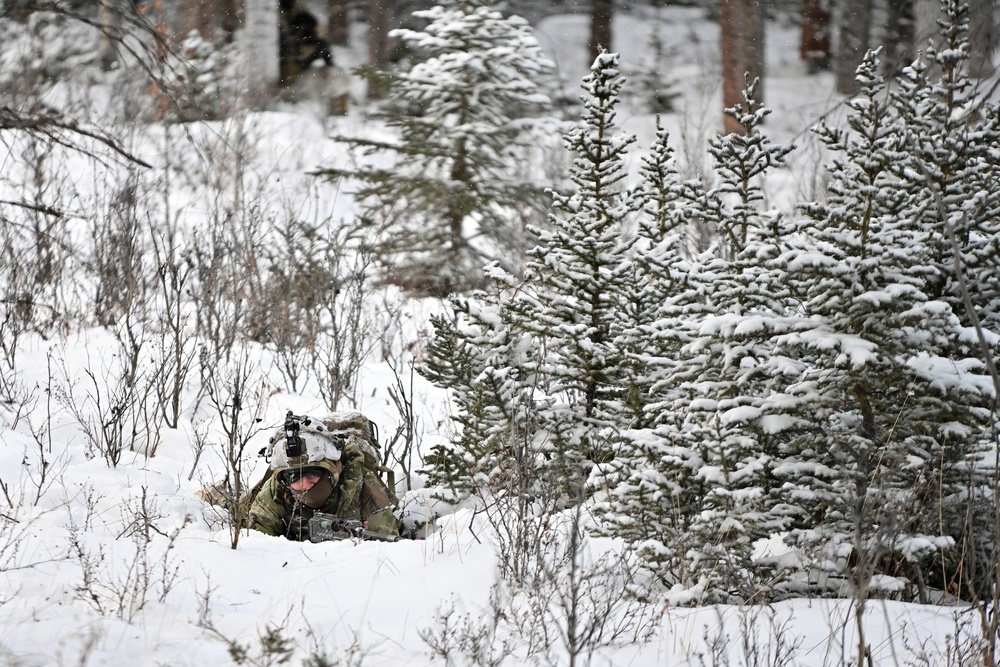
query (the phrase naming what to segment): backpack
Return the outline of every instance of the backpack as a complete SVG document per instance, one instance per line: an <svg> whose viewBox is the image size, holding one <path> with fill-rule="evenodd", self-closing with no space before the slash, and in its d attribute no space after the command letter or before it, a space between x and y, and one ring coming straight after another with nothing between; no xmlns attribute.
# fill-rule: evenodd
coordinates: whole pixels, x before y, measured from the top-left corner
<svg viewBox="0 0 1000 667"><path fill-rule="evenodd" d="M398 505L398 500L395 494L395 479L394 472L386 466L382 465L379 454L381 449L378 439L377 425L358 411L332 413L320 420L327 430L327 434L335 438L341 435L355 440L364 455L364 467L375 474L384 485L393 505Z"/></svg>

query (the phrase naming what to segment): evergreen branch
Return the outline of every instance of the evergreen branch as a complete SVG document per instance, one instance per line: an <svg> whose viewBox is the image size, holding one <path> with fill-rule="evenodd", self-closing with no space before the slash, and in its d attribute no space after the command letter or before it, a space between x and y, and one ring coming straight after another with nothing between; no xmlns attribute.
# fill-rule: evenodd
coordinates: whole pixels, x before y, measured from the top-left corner
<svg viewBox="0 0 1000 667"><path fill-rule="evenodd" d="M922 160L915 160L930 192L939 218L945 229L952 252L952 264L955 274L955 279L981 349L983 360L994 386L994 393L992 399L992 411L995 416L1000 415L1000 375L989 344L986 340L982 325L970 294L962 263L961 250L954 224L950 221L942 194L929 169ZM906 139L914 153L918 153L918 148L914 143L912 138L908 135ZM968 216L967 210L962 209L962 218L963 224Z"/></svg>

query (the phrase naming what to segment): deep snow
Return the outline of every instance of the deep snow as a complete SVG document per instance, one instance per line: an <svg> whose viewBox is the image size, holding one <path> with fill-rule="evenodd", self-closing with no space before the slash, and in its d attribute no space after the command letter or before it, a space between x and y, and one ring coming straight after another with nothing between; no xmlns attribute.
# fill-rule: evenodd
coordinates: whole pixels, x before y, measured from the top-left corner
<svg viewBox="0 0 1000 667"><path fill-rule="evenodd" d="M353 543L298 544L254 533L243 535L235 551L217 510L198 499L198 489L219 477L224 466L217 451L204 454L192 476L194 423L218 433L218 425L189 414L177 431L165 430L155 458L129 452L115 469L98 457L89 459L78 422L43 391L48 386L82 381L84 369L105 369L115 344L107 331L92 329L48 338L26 337L18 351L19 382L36 395L27 414L0 410L0 476L17 508L4 508L0 548L0 666L128 665L138 667L232 664L229 641L245 645L251 658L265 665L260 637L274 628L297 642L294 666L310 655L327 655L330 664L399 665L445 664L432 661L422 636L448 607L482 620L496 576L496 559L480 518L465 508L442 516L426 539L393 544ZM662 599L649 606L656 619L649 642L599 651L592 664L649 667L663 665L772 664L761 657L789 651L789 665L838 666L856 654L852 602L800 599L763 607L670 608ZM838 105L831 74L807 75L799 61L795 26L769 23L765 101L774 110L767 127L774 140L802 142L793 165L771 180L768 203L776 208L814 193L821 156L803 130ZM345 119L320 118L316 104L306 102L252 115L253 135L258 138L251 173L269 188L272 201L294 201L316 187L321 203L349 216L350 196L329 186L319 186L302 172L341 155L326 136L365 126L357 108ZM717 25L704 21L698 9L673 7L665 13L664 40L676 53L669 76L683 96L680 112L663 118L683 159L695 170L704 157L704 142L721 126ZM863 622L875 665L942 664L941 654L961 618L976 628L977 617L964 608L872 601ZM538 37L571 88L585 72L585 16L553 16L538 25ZM399 418L387 393L395 378L386 363L374 354L362 375L359 408L378 423L383 435L393 433ZM412 384L423 452L448 435L447 395L417 377ZM418 344L436 304L409 301L389 292L387 302L404 314L395 345ZM617 16L614 28L625 68L643 55L649 12ZM325 410L317 394L274 392L268 399L263 424L277 426L286 410L315 415ZM649 144L655 128L650 114L624 112L623 130L638 134L640 146ZM154 532L147 548L129 537L143 501ZM264 431L247 448L251 479L258 478L264 463L254 455L267 438ZM420 488L405 495L414 517L427 512ZM251 347L251 354L280 386L268 353ZM162 128L148 127L145 149L154 158ZM591 553L621 549L615 541L594 539ZM148 591L138 594L145 577L135 567L145 558L149 564ZM358 57L345 51L337 59L346 64ZM207 129L224 135L224 122ZM566 664L557 644L557 664Z"/></svg>

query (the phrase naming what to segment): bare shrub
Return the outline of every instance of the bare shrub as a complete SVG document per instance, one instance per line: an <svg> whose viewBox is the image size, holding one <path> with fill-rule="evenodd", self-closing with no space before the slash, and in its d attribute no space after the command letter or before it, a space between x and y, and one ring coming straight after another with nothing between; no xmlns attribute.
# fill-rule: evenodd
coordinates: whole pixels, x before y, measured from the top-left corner
<svg viewBox="0 0 1000 667"><path fill-rule="evenodd" d="M186 231L192 241L182 252L187 295L194 318L195 333L204 344L198 355L201 372L214 373L221 361L230 359L233 348L245 335L261 292L260 262L267 212L262 182L254 183L248 172L256 139L251 122L244 116L235 116L225 123L218 132L206 132L199 136L187 134L196 158L188 157L174 166L175 186L187 189L206 214L204 221L197 221Z"/></svg>
<svg viewBox="0 0 1000 667"><path fill-rule="evenodd" d="M582 524L583 508L578 504L555 528L556 538L543 545L523 586L514 590L514 600L524 606L514 617L522 637L531 636L542 652L545 661L552 665L564 664L562 656L568 656L568 665L587 664L595 652L603 648L645 642L652 633L657 619L654 608L632 595L639 569L636 560L628 555L609 551L594 558Z"/></svg>
<svg viewBox="0 0 1000 667"><path fill-rule="evenodd" d="M968 667L992 664L988 657L990 648L988 639L975 625L976 621L968 616L968 612L955 614L952 634L946 635L943 647L938 640L925 639L915 645L908 634L903 634L903 643L913 657L905 663L914 667Z"/></svg>
<svg viewBox="0 0 1000 667"><path fill-rule="evenodd" d="M22 463L23 475L33 488L31 504L37 506L43 496L56 482L61 480L62 473L68 463L65 453L53 456L52 437L52 405L54 389L53 380L52 351L47 352L47 376L44 388L45 396L44 418L40 424L34 418L34 408L25 414L28 427L35 444L34 457L26 451ZM10 497L8 487L0 479L0 485L9 504L13 509L13 504ZM28 484L22 486L22 497L26 492Z"/></svg>
<svg viewBox="0 0 1000 667"><path fill-rule="evenodd" d="M31 504L37 506L46 492L52 488L53 484L60 480L63 472L69 463L64 454L55 456L52 454L51 439L51 413L48 413L43 425L30 425L31 433L36 445L35 451L38 456L33 460L27 452L21 464L27 481L34 487ZM3 492L7 495L6 486Z"/></svg>
<svg viewBox="0 0 1000 667"><path fill-rule="evenodd" d="M83 200L76 188L79 173L71 173L73 163L68 157L81 158L101 168L102 173L112 172L115 165L149 166L125 148L119 135L121 128L98 116L104 104L95 104L86 85L78 85L79 70L96 66L97 57L90 45L96 35L91 18L65 3L28 1L0 8L0 17L9 18L0 24L0 40L5 44L0 88L5 96L0 113L0 140L10 158L1 178L13 194L0 217L5 232L0 247L0 299L13 307L5 316L7 334L33 329L45 333L75 317L85 301L77 281L69 279L86 253L73 245L69 229L75 218L89 215L77 205ZM147 56L157 45L156 35L140 13L108 9L123 16L123 30L107 34L109 39L134 55L139 61L136 69L150 75ZM142 32L151 40L127 40L127 35Z"/></svg>
<svg viewBox="0 0 1000 667"><path fill-rule="evenodd" d="M366 308L372 292L368 278L374 259L368 248L354 244L345 230L328 230L327 239L323 247L323 261L334 268L337 282L333 298L320 302L320 329L311 350L311 364L318 383L319 392L327 405L334 409L346 402L353 407L357 406L357 385L361 370L378 342L374 332L376 319Z"/></svg>
<svg viewBox="0 0 1000 667"><path fill-rule="evenodd" d="M116 467L125 451L140 452L149 457L154 455L160 440L160 412L155 392L156 380L149 365L144 363L143 352L146 342L129 313L116 331L118 344L117 353L110 359L102 358L98 364L89 363L83 371L87 386L78 390L78 381L64 365L63 372L64 384L56 395L80 426L87 443L90 456L100 455L110 467Z"/></svg>
<svg viewBox="0 0 1000 667"><path fill-rule="evenodd" d="M274 242L262 248L263 271L250 328L251 337L266 344L273 350L287 389L292 392L299 392L309 378L313 378L326 405L335 410L345 402L357 405L356 389L360 371L376 342L372 335L373 317L366 309L371 293L368 275L372 262L371 254L350 235L350 229L286 203Z"/></svg>
<svg viewBox="0 0 1000 667"><path fill-rule="evenodd" d="M229 525L232 549L236 549L247 519L246 494L250 487L244 467L247 456L247 447L251 439L264 428L260 426L266 406L269 393L258 367L251 362L249 352L244 348L233 361L225 365L220 373L203 376L209 403L216 416L223 436L218 448L226 469L226 477L218 490L223 493L222 504L229 512Z"/></svg>
<svg viewBox="0 0 1000 667"><path fill-rule="evenodd" d="M706 626L703 636L706 652L698 652L695 656L702 667L727 667L734 665L741 667L783 667L794 664L795 655L804 641L802 637L792 635L792 616L780 620L771 608L764 606L740 607L737 612L739 617L739 636L735 638L726 632L721 616L717 628L710 629Z"/></svg>
<svg viewBox="0 0 1000 667"><path fill-rule="evenodd" d="M256 645L242 642L225 634L215 625L211 612L211 596L214 591L209 582L205 590L201 595L198 626L226 645L231 658L238 665L247 665L251 667L271 667L288 663L294 655L296 648L296 642L288 636L289 614L278 624L267 624L258 633Z"/></svg>
<svg viewBox="0 0 1000 667"><path fill-rule="evenodd" d="M318 228L302 220L291 211L287 211L277 230L277 241L261 248L266 264L252 322L251 337L267 345L274 352L278 367L288 391L297 394L308 378L310 349L314 347L322 327L319 316L323 311L323 303L335 301L338 280L330 265L323 261L322 240L318 238Z"/></svg>
<svg viewBox="0 0 1000 667"><path fill-rule="evenodd" d="M179 427L182 409L182 398L197 357L197 349L190 311L187 305L187 293L190 288L192 267L184 261L185 248L179 231L167 206L163 220L151 234L151 243L156 269L155 276L158 300L155 318L155 394L165 425L174 429ZM165 191L164 200L169 199L169 194Z"/></svg>
<svg viewBox="0 0 1000 667"><path fill-rule="evenodd" d="M16 510L12 512L0 512L0 573L34 568L41 564L65 560L65 556L51 557L40 557L38 549L28 548L38 530L37 521L47 513L43 512L24 519ZM0 593L0 606L18 598L18 590L8 589Z"/></svg>
<svg viewBox="0 0 1000 667"><path fill-rule="evenodd" d="M17 384L16 359L20 338L31 326L34 299L24 279L26 272L17 260L20 246L18 236L15 232L15 225L0 212L0 349L3 372L0 372L0 404L14 404L19 390Z"/></svg>
<svg viewBox="0 0 1000 667"><path fill-rule="evenodd" d="M10 337L4 344L5 355L13 359L17 341L25 331L37 331L46 335L64 323L75 300L71 293L73 282L66 279L75 265L79 252L72 245L68 231L69 216L44 204L11 208L0 219L4 229L0 251L0 296L4 303L3 330ZM10 150L26 168L9 172L23 174L20 180L8 184L36 202L50 199L69 202L73 197L68 174L61 172L55 146L31 137L23 137L13 141Z"/></svg>
<svg viewBox="0 0 1000 667"><path fill-rule="evenodd" d="M76 597L104 616L112 616L131 623L151 600L165 601L177 581L180 566L174 565L172 551L181 532L190 521L187 517L182 524L168 533L157 527L157 522L165 517L160 513L155 498L149 498L143 486L140 498L127 501L123 506L124 528L117 539L126 538L132 542L133 551L122 559L114 558L90 532L99 499L87 494L87 516L82 527L71 516L69 528L69 556L79 565L81 579L75 590Z"/></svg>
<svg viewBox="0 0 1000 667"><path fill-rule="evenodd" d="M10 368L8 371L0 373L0 417L11 430L16 429L20 421L31 413L37 403L37 395L35 391L30 389L20 382L14 368ZM0 327L0 335L2 335L2 327Z"/></svg>
<svg viewBox="0 0 1000 667"><path fill-rule="evenodd" d="M489 610L486 614L459 610L460 602L453 599L439 607L436 613L433 626L419 630L418 634L431 651L431 657L444 660L447 665L462 664L490 667L498 667L513 653L515 642L511 636L504 636L501 624L505 614L499 588L495 586L491 589Z"/></svg>
<svg viewBox="0 0 1000 667"><path fill-rule="evenodd" d="M405 490L412 490L412 473L414 469L414 457L420 449L417 437L418 421L414 411L413 400L414 389L413 384L415 369L411 363L408 380L405 384L396 367L390 363L394 378L394 384L389 386L388 393L397 413L399 420L396 431L386 445L383 456L383 467L394 462L404 473Z"/></svg>
<svg viewBox="0 0 1000 667"><path fill-rule="evenodd" d="M654 607L636 598L631 592L637 584L638 568L636 560L610 551L594 558L581 524L582 510L578 508L557 517L550 517L545 539L537 542L535 552L525 562L520 581L509 580L510 569L502 564L510 557L510 545L498 547L498 561L501 565L497 583L491 591L489 609L463 613L454 602L439 609L433 626L423 629L420 635L434 656L445 660L447 664L463 664L493 667L502 664L512 656L532 664L565 665L589 665L594 655L602 649L644 642L651 636L658 615Z"/></svg>
<svg viewBox="0 0 1000 667"><path fill-rule="evenodd" d="M355 631L352 641L338 643L334 648L329 646L330 628L326 627L318 630L311 625L304 608L299 610L302 616L296 624L297 632L290 631L294 609L290 609L280 621L266 624L258 630L257 636L253 641L245 642L228 635L218 628L212 616L212 597L215 591L209 579L204 590L200 592L198 626L227 646L230 656L236 664L252 667L271 667L275 665L289 664L296 655L302 655L301 667L362 667L368 655L368 649L362 645L359 634ZM304 637L297 640L293 637L302 637L304 630Z"/></svg>
<svg viewBox="0 0 1000 667"><path fill-rule="evenodd" d="M496 547L498 568L497 591L505 632L517 638L519 650L539 664L566 664L586 664L600 649L645 641L652 633L656 619L655 609L635 595L635 591L644 589L639 561L632 554L607 551L595 556L585 527L592 521L586 511L581 486L577 485L580 495L568 498L566 485L558 483L576 472L572 457L562 462L560 450L547 450L549 456L540 456L528 433L509 441L504 459L493 470L477 474L472 490ZM479 624L468 641L476 644L475 636L495 632Z"/></svg>
<svg viewBox="0 0 1000 667"><path fill-rule="evenodd" d="M96 291L93 297L94 315L99 326L114 326L129 315L133 320L144 318L150 277L146 275L145 234L140 209L147 195L137 175L133 170L109 196L109 200L90 222L90 257L84 268L91 274Z"/></svg>

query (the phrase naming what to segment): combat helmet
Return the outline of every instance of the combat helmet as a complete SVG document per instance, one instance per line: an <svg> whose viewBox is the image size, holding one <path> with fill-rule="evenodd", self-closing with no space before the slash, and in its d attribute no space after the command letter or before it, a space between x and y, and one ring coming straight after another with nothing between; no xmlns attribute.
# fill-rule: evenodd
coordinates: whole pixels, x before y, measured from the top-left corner
<svg viewBox="0 0 1000 667"><path fill-rule="evenodd" d="M274 475L287 484L297 476L301 476L311 468L318 468L329 472L335 484L341 471L340 461L344 444L343 439L332 433L320 420L307 416L300 416L288 411L283 426L278 428L272 435L265 455L269 461L269 467Z"/></svg>

